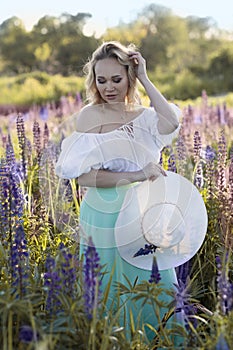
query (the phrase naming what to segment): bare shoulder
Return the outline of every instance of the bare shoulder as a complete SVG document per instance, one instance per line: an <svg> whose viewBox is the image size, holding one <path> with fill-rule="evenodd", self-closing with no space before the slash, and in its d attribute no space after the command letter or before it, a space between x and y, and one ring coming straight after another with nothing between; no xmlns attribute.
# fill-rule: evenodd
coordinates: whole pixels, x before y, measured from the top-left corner
<svg viewBox="0 0 233 350"><path fill-rule="evenodd" d="M93 105L88 105L84 107L83 107L81 111L79 113L77 120L77 130L78 132L89 133L98 133L101 129L101 113L99 113L98 109L99 108Z"/></svg>

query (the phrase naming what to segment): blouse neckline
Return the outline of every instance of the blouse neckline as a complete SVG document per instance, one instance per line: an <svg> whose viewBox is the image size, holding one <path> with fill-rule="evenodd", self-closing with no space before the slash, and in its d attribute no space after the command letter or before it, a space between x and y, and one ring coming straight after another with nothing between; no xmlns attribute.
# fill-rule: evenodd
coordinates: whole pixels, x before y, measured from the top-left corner
<svg viewBox="0 0 233 350"><path fill-rule="evenodd" d="M73 131L77 134L95 135L105 135L110 134L121 131L121 130L126 127L131 123L133 123L137 120L142 117L142 116L145 112L145 111L149 109L150 108L144 108L142 112L134 118L126 123L121 125L121 126L110 131L105 132L101 133L93 132L83 132Z"/></svg>

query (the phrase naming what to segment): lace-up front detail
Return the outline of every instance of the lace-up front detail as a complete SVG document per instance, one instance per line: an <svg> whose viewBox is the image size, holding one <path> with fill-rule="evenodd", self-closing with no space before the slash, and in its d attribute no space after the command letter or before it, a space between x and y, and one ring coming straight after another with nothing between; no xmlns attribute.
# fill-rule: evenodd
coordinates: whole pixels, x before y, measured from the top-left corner
<svg viewBox="0 0 233 350"><path fill-rule="evenodd" d="M134 132L134 128L133 121L132 121L128 123L121 126L121 128L120 126L118 130L125 132L126 134L132 138L135 138Z"/></svg>

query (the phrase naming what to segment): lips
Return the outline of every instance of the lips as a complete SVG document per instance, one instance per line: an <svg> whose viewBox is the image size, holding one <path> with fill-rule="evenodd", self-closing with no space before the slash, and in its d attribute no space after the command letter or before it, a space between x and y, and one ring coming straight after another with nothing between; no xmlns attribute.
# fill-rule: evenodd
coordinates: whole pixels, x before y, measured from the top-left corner
<svg viewBox="0 0 233 350"><path fill-rule="evenodd" d="M106 95L106 97L108 100L112 100L116 98L117 95Z"/></svg>

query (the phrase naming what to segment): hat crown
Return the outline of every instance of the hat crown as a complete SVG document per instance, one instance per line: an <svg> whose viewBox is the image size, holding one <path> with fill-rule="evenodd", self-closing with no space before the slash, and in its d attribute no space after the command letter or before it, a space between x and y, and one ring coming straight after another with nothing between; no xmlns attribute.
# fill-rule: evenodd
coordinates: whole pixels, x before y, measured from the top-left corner
<svg viewBox="0 0 233 350"><path fill-rule="evenodd" d="M142 232L147 242L156 246L160 248L169 248L173 246L178 244L183 239L185 232L185 225L182 214L178 206L173 203L166 202L162 203L158 203L151 206L146 210L142 218L141 229L142 227Z"/></svg>

